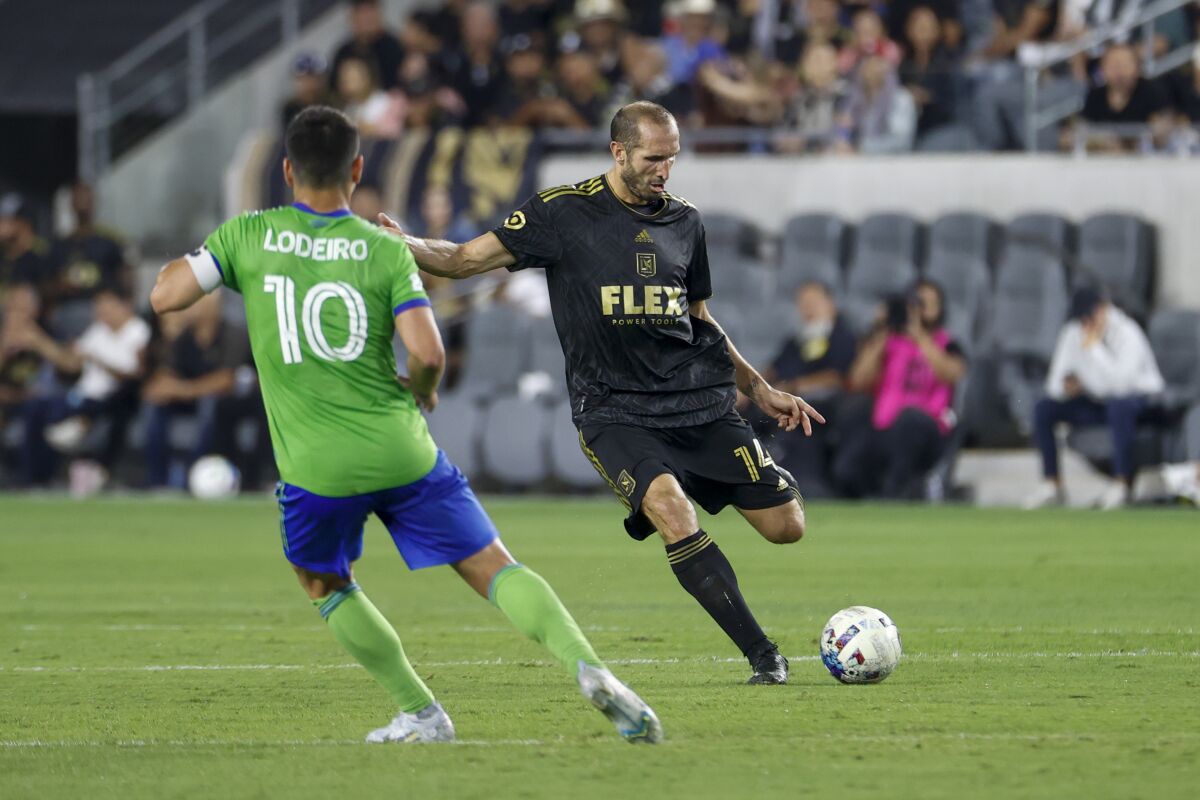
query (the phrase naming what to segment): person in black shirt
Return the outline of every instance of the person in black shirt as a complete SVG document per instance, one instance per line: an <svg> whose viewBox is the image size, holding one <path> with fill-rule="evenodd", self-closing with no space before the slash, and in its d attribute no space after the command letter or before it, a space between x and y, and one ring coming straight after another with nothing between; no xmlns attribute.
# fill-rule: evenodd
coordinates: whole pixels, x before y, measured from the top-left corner
<svg viewBox="0 0 1200 800"><path fill-rule="evenodd" d="M132 270L125 257L125 245L119 235L95 224L95 198L93 188L84 182L76 182L71 189L71 207L75 220L75 228L65 237L55 242L50 251L55 273L51 293L53 302L60 308L69 304L89 304L92 298L102 286L112 286L128 293L132 287ZM64 330L56 326L55 334L61 338L72 338L82 332L82 328ZM76 314L76 319L85 318L84 314Z"/></svg>
<svg viewBox="0 0 1200 800"><path fill-rule="evenodd" d="M1161 126L1170 122L1169 98L1164 90L1156 83L1141 77L1137 52L1128 44L1114 44L1104 54L1101 61L1101 71L1104 83L1088 92L1081 115L1083 120L1099 125L1134 124ZM1110 133L1089 137L1090 145L1095 149L1114 151L1129 151L1136 148L1139 137Z"/></svg>
<svg viewBox="0 0 1200 800"><path fill-rule="evenodd" d="M203 455L215 452L218 435L218 418L221 402L233 394L236 382L236 370L250 361L246 330L222 321L220 296L212 293L182 313L164 318L164 340L161 344L161 362L142 388L142 397L147 410L145 454L148 486L159 487L173 483L180 489L184 484L182 471L171 481L169 430L171 418L188 414L195 418L197 428L188 465Z"/></svg>
<svg viewBox="0 0 1200 800"><path fill-rule="evenodd" d="M37 290L44 305L52 290L53 274L48 245L36 235L32 209L19 195L9 194L0 199L0 294L9 286L19 284L30 284Z"/></svg>
<svg viewBox="0 0 1200 800"><path fill-rule="evenodd" d="M751 683L786 683L788 665L748 609L729 561L699 524L688 494L712 514L731 504L770 542L787 543L799 540L806 528L802 501L789 474L777 466L734 407L738 389L785 430L809 430L824 418L802 399L773 388L739 354L710 313L705 301L713 294L701 214L688 202L666 192L665 185L680 148L677 121L664 107L642 100L619 109L610 125L612 166L607 173L573 185L549 188L532 197L494 230L463 245L404 236L419 266L434 275L462 278L500 268L546 270L554 321L564 354L572 413L585 453L629 511L625 529L636 540L660 532L675 576L742 651L752 665ZM399 232L398 224L381 214L380 223Z"/></svg>
<svg viewBox="0 0 1200 800"><path fill-rule="evenodd" d="M336 81L342 62L349 58L363 58L372 65L384 91L388 91L399 86L399 69L404 57L404 49L399 39L386 30L379 0L351 0L349 15L351 38L339 46L334 55L329 70L330 90L336 90Z"/></svg>
<svg viewBox="0 0 1200 800"><path fill-rule="evenodd" d="M838 311L832 290L825 284L816 281L803 284L796 290L796 303L800 324L782 343L766 374L768 381L786 391L813 399L828 409L836 408L848 373L856 354L856 339L846 320ZM775 438L783 451L775 456L794 477L805 495L810 497L831 496L833 492L829 479L830 444L827 427L815 430L810 438L797 433L780 435Z"/></svg>

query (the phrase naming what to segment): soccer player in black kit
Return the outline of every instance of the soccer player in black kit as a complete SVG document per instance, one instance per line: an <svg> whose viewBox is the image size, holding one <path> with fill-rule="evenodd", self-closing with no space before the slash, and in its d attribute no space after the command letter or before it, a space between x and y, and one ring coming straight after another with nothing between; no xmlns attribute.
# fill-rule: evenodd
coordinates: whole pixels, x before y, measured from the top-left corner
<svg viewBox="0 0 1200 800"><path fill-rule="evenodd" d="M675 118L660 105L642 101L620 108L611 123L613 166L606 174L572 185L547 189L532 197L494 230L464 244L405 237L420 267L433 275L462 278L499 268L546 270L554 321L565 354L572 413L584 452L630 512L624 527L638 541L657 531L665 542L667 559L678 580L747 657L753 671L750 684L785 684L789 665L748 609L729 561L699 524L688 495L712 514L731 504L766 540L781 544L799 541L806 527L802 500L790 475L778 467L734 408L738 389L789 432L800 426L810 435L812 422L825 419L801 398L774 389L738 354L705 305L712 292L703 225L697 209L664 189L680 145ZM399 232L397 223L380 214L380 223Z"/></svg>

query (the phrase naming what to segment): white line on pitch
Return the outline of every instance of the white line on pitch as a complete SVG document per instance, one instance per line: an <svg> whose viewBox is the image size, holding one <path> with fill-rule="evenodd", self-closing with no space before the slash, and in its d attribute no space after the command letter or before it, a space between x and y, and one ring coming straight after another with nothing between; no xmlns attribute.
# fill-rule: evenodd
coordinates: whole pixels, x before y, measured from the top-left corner
<svg viewBox="0 0 1200 800"><path fill-rule="evenodd" d="M144 740L0 740L0 749L145 748L157 747L174 748L194 748L232 746L241 747L330 747L363 745L363 741L358 739L330 740L262 740L246 739ZM1066 742L1110 739L1121 735L1110 732L1068 732L1033 734L1007 733L942 732L938 733L910 733L877 735L841 733L835 734L789 735L789 741L844 743L913 743L927 741L1010 741L1033 742L1058 741ZM496 740L456 740L452 745L474 747L541 747L570 742L560 738L554 741L522 739ZM1192 732L1176 732L1160 738L1165 742L1197 738L1200 734Z"/></svg>
<svg viewBox="0 0 1200 800"><path fill-rule="evenodd" d="M336 664L200 664L158 665L77 666L41 665L0 667L0 672L26 673L131 672L212 671L263 671L336 670L358 668L356 663ZM937 654L914 653L904 656L904 660L938 662L949 662L967 660L1031 660L1054 659L1139 658L1149 657L1178 658L1200 658L1200 651L1177 651L1140 650L1136 651L1062 652L1006 652L996 651L956 652ZM555 666L555 662L536 660L498 659L417 662L417 669L437 667L529 666ZM607 663L619 665L660 665L686 663L741 663L745 659L718 657L694 657L690 658L628 658L606 659ZM820 657L810 655L788 657L793 662L817 661Z"/></svg>

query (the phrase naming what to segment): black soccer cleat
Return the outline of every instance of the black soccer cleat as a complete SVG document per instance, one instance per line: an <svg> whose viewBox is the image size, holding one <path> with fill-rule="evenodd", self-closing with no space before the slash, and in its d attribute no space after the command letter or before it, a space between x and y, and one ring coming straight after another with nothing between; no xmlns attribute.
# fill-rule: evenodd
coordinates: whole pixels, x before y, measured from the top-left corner
<svg viewBox="0 0 1200 800"><path fill-rule="evenodd" d="M782 685L787 683L789 674L789 664L786 658L782 656L774 643L770 643L770 647L749 658L753 673L746 683L752 685Z"/></svg>

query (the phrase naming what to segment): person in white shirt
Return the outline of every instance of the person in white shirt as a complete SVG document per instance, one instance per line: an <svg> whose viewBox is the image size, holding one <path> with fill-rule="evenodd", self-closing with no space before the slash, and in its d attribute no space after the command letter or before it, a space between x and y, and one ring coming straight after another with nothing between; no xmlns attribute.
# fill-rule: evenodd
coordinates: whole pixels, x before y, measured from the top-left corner
<svg viewBox="0 0 1200 800"><path fill-rule="evenodd" d="M136 382L144 371L144 353L151 336L150 326L136 315L130 302L119 290L106 286L97 291L93 299L94 321L72 345L66 346L57 342L37 326L30 326L25 332L25 344L61 372L79 376L66 395L46 398L26 421L26 437L42 437L59 451L70 453L76 451L96 418L107 417L113 421L100 455L99 464L81 463L72 470L72 488L76 488L76 472L81 476L79 482L94 490L102 486L124 443L125 427L137 408Z"/></svg>
<svg viewBox="0 0 1200 800"><path fill-rule="evenodd" d="M1108 510L1128 503L1135 472L1133 456L1136 426L1165 385L1148 340L1138 324L1116 307L1097 289L1086 287L1078 289L1072 297L1070 319L1059 334L1046 383L1046 397L1036 405L1034 415L1034 439L1042 457L1045 483L1026 505L1031 508L1065 503L1065 494L1059 470L1055 425L1062 423L1074 426L1106 425L1114 436L1113 482L1097 505Z"/></svg>

